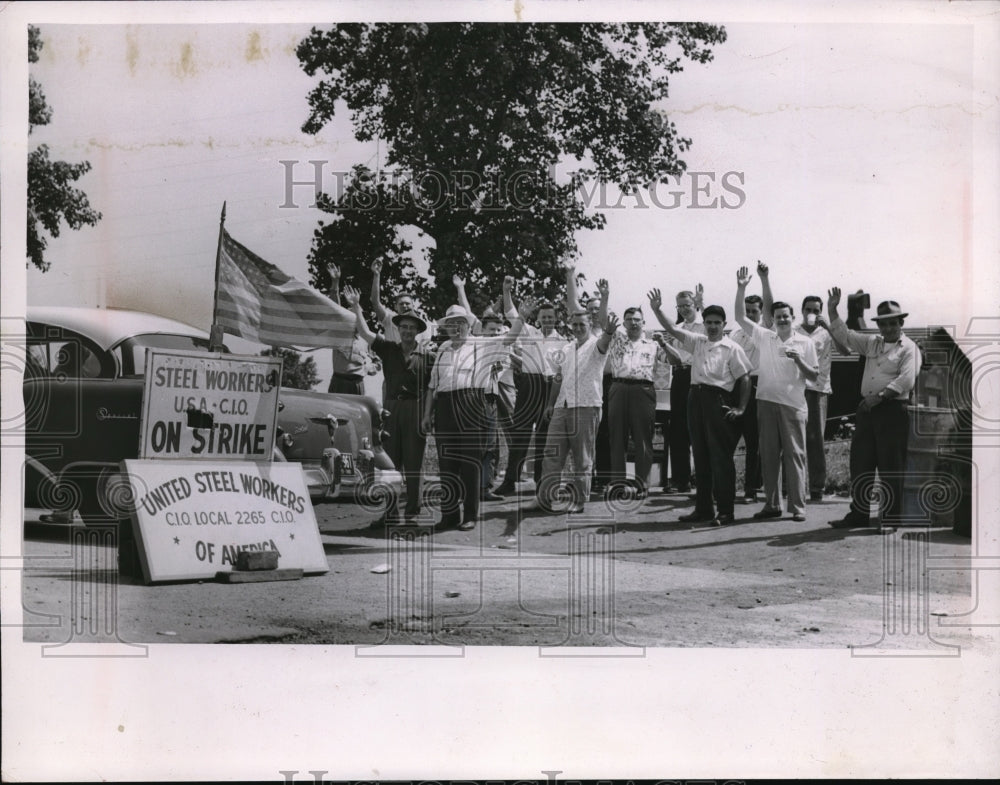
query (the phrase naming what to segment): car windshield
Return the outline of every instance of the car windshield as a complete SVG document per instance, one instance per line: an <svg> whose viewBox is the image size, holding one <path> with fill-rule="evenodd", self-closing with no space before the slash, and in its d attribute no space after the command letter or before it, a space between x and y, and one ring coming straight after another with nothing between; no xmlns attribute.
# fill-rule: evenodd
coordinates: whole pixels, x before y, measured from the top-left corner
<svg viewBox="0 0 1000 785"><path fill-rule="evenodd" d="M208 351L209 345L208 339L182 335L170 334L142 334L126 339L113 348L113 352L116 356L123 376L141 376L144 372L146 353L147 348L184 350L189 351Z"/></svg>

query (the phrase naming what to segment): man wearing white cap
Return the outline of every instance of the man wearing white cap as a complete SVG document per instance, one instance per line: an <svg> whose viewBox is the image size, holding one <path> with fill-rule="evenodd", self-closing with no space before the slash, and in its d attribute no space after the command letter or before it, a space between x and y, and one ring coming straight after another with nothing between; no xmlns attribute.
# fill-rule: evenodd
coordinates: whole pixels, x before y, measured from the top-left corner
<svg viewBox="0 0 1000 785"><path fill-rule="evenodd" d="M470 337L470 330L475 317L460 305L450 305L443 319L448 338L440 347L431 374L422 423L425 433L433 428L438 448L440 473L443 486L441 529L454 528L469 530L475 528L479 513L481 464L484 450L487 425L484 382L492 371L493 365L504 356L506 347L510 346L521 332L525 316L534 308L534 300L528 297L522 304L509 332L505 335L492 337Z"/></svg>
<svg viewBox="0 0 1000 785"><path fill-rule="evenodd" d="M921 357L917 345L901 332L906 314L897 301L884 301L878 305L875 319L880 335L868 335L848 329L837 313L842 291L834 286L829 290L827 303L831 334L835 340L866 358L861 387L862 399L858 407L850 455L851 493L851 510L845 518L831 524L836 528L856 528L869 526L871 487L876 471L885 491L881 496L881 519L887 523L899 519L905 470L909 429L908 401L921 367Z"/></svg>

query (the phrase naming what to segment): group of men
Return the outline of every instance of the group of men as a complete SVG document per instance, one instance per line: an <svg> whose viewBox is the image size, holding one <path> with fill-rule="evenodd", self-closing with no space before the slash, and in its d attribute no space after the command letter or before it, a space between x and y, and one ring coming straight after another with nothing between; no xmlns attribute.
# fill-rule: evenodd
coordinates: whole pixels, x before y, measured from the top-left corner
<svg viewBox="0 0 1000 785"><path fill-rule="evenodd" d="M358 291L347 288L343 297L356 313L358 338L383 360L385 409L389 411L387 451L406 479L405 521L413 523L421 508L421 474L427 433L435 433L441 475L441 528L474 529L481 501L498 501L515 492L532 445L536 508L581 513L593 492L620 492L642 500L649 492L657 402L654 380L670 369L670 418L663 449L673 467L670 486L664 460L661 482L666 492L688 492L695 485L694 509L679 520L719 525L734 522L737 494L734 454L741 436L747 449L742 501L753 503L763 485L763 505L753 519L783 518L782 497L793 520L804 520L807 501L822 501L826 478L824 435L832 351L857 352L867 359L851 452L852 512L835 526L868 526L871 476L877 471L889 486L883 516L898 516L908 429L906 403L920 368L919 350L901 331L905 314L893 300L878 305L879 336L850 330L839 317L840 289L832 288L827 297L828 322L822 318L823 299L813 294L803 299L801 323L796 324L792 305L772 298L767 265L757 263L763 296L746 293L752 276L745 266L738 271L734 312L738 327L726 335L726 309L718 305L702 306L702 287L676 294L677 320L664 313L660 290L649 291L649 309L664 331L647 336L642 307L626 308L621 319L608 312L609 282L599 281L596 295L581 303L577 298L575 269L567 268L567 310L571 341L558 333L555 305L528 298L514 305L515 280L507 276L499 300L478 318L472 312L461 277L454 277L457 301L434 326L416 312L412 297L399 295L394 311L381 303L380 263L374 263L371 301L384 334L375 335L365 321ZM509 445L503 481L492 488L502 434ZM626 477L626 460L630 442L634 453L634 477Z"/></svg>

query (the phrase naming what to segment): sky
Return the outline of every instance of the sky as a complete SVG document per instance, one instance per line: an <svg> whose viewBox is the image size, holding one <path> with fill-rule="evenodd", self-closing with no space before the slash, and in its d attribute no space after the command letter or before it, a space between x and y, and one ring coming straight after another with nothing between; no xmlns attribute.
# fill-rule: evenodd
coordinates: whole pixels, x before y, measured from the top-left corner
<svg viewBox="0 0 1000 785"><path fill-rule="evenodd" d="M651 197L623 198L613 189L589 202L608 219L604 232L580 232L578 269L590 280L609 278L613 311L646 301L645 292L654 286L670 292L704 283L707 300L732 309L737 267L767 261L776 297L794 302L833 286L870 291L873 305L884 299L898 299L915 324L964 324L971 315L996 315L997 274L973 255L975 117L989 107L989 85L975 85L973 27L960 24L805 23L727 23L728 38L708 65L690 63L672 79L671 97L661 106L693 145L684 156L689 171L676 186L660 187L658 207ZM27 271L27 302L131 307L208 327L220 211L226 201L228 232L289 274L307 280L307 256L321 212L311 208L312 186L286 183L313 179L312 160L323 161L325 185L356 162L376 166L385 156L384 143L355 142L346 110L314 137L302 132L309 89L317 82L302 71L293 52L309 24L91 25L45 23L40 63L32 68L53 110L53 122L34 131L29 143L48 143L55 158L90 161L94 169L79 182L103 217L100 224L50 240L50 272ZM326 352L315 353L325 373Z"/></svg>

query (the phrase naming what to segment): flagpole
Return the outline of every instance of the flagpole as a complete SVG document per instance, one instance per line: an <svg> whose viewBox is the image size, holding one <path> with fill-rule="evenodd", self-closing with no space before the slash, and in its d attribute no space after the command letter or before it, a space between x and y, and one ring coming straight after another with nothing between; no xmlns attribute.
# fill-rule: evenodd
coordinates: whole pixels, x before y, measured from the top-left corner
<svg viewBox="0 0 1000 785"><path fill-rule="evenodd" d="M217 323L218 313L218 301L221 267L221 258L223 242L224 223L226 215L226 202L224 201L221 212L215 266L212 325L211 325L209 352L221 352L223 348L223 332L221 326Z"/></svg>

